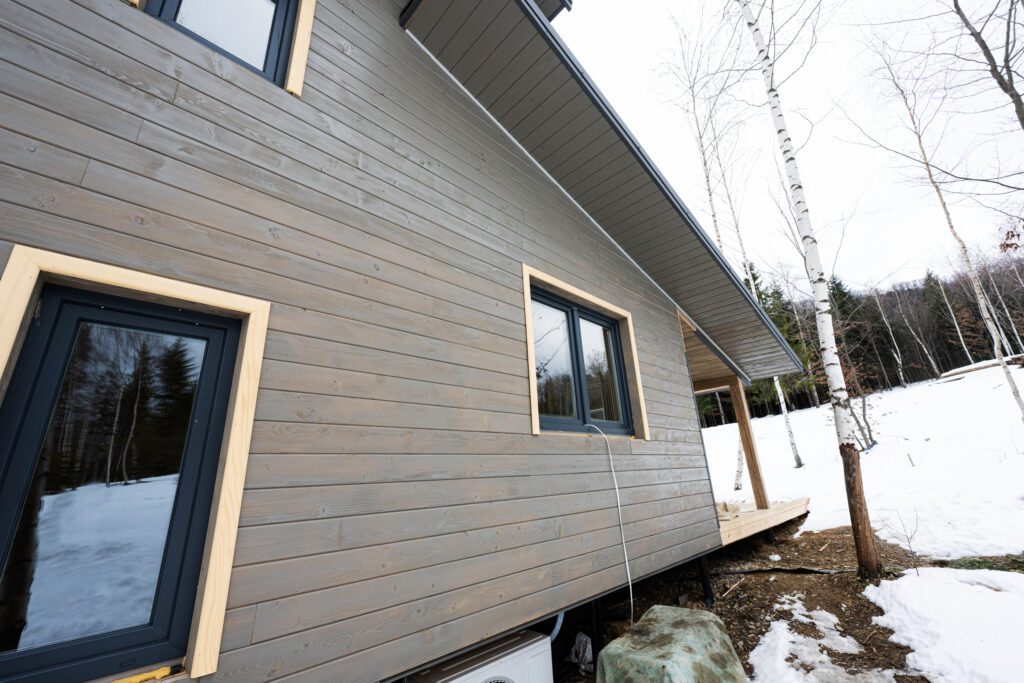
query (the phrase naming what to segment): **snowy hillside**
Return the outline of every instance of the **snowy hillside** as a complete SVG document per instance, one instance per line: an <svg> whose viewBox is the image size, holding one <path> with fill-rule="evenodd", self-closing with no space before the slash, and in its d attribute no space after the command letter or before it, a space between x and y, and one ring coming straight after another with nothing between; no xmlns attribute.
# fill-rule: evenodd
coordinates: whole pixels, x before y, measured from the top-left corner
<svg viewBox="0 0 1024 683"><path fill-rule="evenodd" d="M1024 429L999 368L991 368L943 380L921 383L869 397L869 415L878 444L863 455L864 482L873 526L881 538L906 546L921 554L939 558L1024 553ZM801 531L813 531L850 524L830 407L792 412L793 427L805 467L796 470L781 416L752 420L769 499L811 498L811 511ZM703 430L716 500L753 500L746 477L742 491L733 491L739 432L734 424ZM1018 385L1024 387L1024 369L1013 369Z"/></svg>

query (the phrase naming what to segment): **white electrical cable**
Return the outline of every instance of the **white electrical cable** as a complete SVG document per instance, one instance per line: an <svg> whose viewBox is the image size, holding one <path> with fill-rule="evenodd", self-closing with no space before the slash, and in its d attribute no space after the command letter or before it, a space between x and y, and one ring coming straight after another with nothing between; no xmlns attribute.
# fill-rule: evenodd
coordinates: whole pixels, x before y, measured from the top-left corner
<svg viewBox="0 0 1024 683"><path fill-rule="evenodd" d="M633 625L634 621L634 602L632 581L624 530L620 492L614 465L610 442L607 436L602 430L592 423L588 423L584 426L591 427L601 434L605 441L608 455L610 469L614 487L617 507L621 541L623 552L625 568L629 592L630 610L630 624Z"/></svg>

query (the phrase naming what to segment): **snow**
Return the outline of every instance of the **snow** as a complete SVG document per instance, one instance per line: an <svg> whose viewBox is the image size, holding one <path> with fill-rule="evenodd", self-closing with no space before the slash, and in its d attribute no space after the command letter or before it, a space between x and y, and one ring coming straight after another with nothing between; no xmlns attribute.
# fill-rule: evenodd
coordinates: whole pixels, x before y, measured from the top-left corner
<svg viewBox="0 0 1024 683"><path fill-rule="evenodd" d="M936 558L1024 553L1024 428L999 367L980 370L954 378L921 383L869 397L869 415L878 444L862 455L863 477L873 526L881 538ZM796 469L781 415L752 421L768 497L775 501L810 497L810 512L800 532L850 525L831 407L791 412L794 431L805 467ZM703 430L715 496L718 501L748 501L753 499L745 472L743 490L733 492L738 436L735 423ZM1024 370L1015 366L1012 371L1019 387L1024 387Z"/></svg>
<svg viewBox="0 0 1024 683"><path fill-rule="evenodd" d="M87 635L148 623L178 479L176 474L126 485L89 484L74 490L44 496L38 530L38 555L27 615L27 626L21 637L19 649L25 649Z"/></svg>
<svg viewBox="0 0 1024 683"><path fill-rule="evenodd" d="M1021 680L1024 663L1024 574L1000 571L922 568L919 575L912 569L896 580L882 582L865 590L865 596L885 611L875 622L894 631L893 640L915 650L907 657L907 666L921 673L935 683L1015 683Z"/></svg>
<svg viewBox="0 0 1024 683"><path fill-rule="evenodd" d="M948 378L982 369L993 367L997 367L1001 364L997 358L993 358L962 366L946 372L942 373L941 378ZM1019 362L1024 355L1019 355L1005 356L1003 360L1009 364Z"/></svg>
<svg viewBox="0 0 1024 683"><path fill-rule="evenodd" d="M785 595L774 607L776 611L792 613L791 619L780 619L773 622L768 631L749 656L749 662L754 669L753 683L808 683L822 681L838 683L895 683L893 671L874 670L852 674L832 663L827 652L823 648L839 653L855 654L861 652L862 646L852 637L841 633L838 617L824 610L807 611L801 595ZM811 625L822 635L816 638L797 633L789 627L790 620Z"/></svg>

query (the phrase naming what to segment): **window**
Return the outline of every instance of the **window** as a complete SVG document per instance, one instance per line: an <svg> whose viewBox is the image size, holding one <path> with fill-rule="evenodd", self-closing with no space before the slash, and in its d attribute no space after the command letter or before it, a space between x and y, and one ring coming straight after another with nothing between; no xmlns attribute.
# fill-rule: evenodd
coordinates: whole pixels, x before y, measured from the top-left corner
<svg viewBox="0 0 1024 683"><path fill-rule="evenodd" d="M148 13L174 25L194 38L262 74L279 85L284 85L287 72L287 65L296 22L297 0L149 0L145 8Z"/></svg>
<svg viewBox="0 0 1024 683"><path fill-rule="evenodd" d="M533 288L531 294L531 311L537 411L542 429L586 431L589 422L607 433L632 434L618 321L549 292Z"/></svg>
<svg viewBox="0 0 1024 683"><path fill-rule="evenodd" d="M241 328L241 321L46 283L41 292L0 408L0 676L24 680L89 679L182 657L188 643Z"/></svg>

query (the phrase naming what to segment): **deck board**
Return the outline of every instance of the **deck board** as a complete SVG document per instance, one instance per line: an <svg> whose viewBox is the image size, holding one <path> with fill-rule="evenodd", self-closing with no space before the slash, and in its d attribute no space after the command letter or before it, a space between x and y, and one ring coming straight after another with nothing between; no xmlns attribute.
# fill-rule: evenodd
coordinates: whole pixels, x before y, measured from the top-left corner
<svg viewBox="0 0 1024 683"><path fill-rule="evenodd" d="M723 546L736 542L760 532L774 527L807 513L809 505L809 498L802 498L796 500L777 503L773 502L768 509L730 509L722 510L722 504L718 505L719 512L720 530Z"/></svg>

